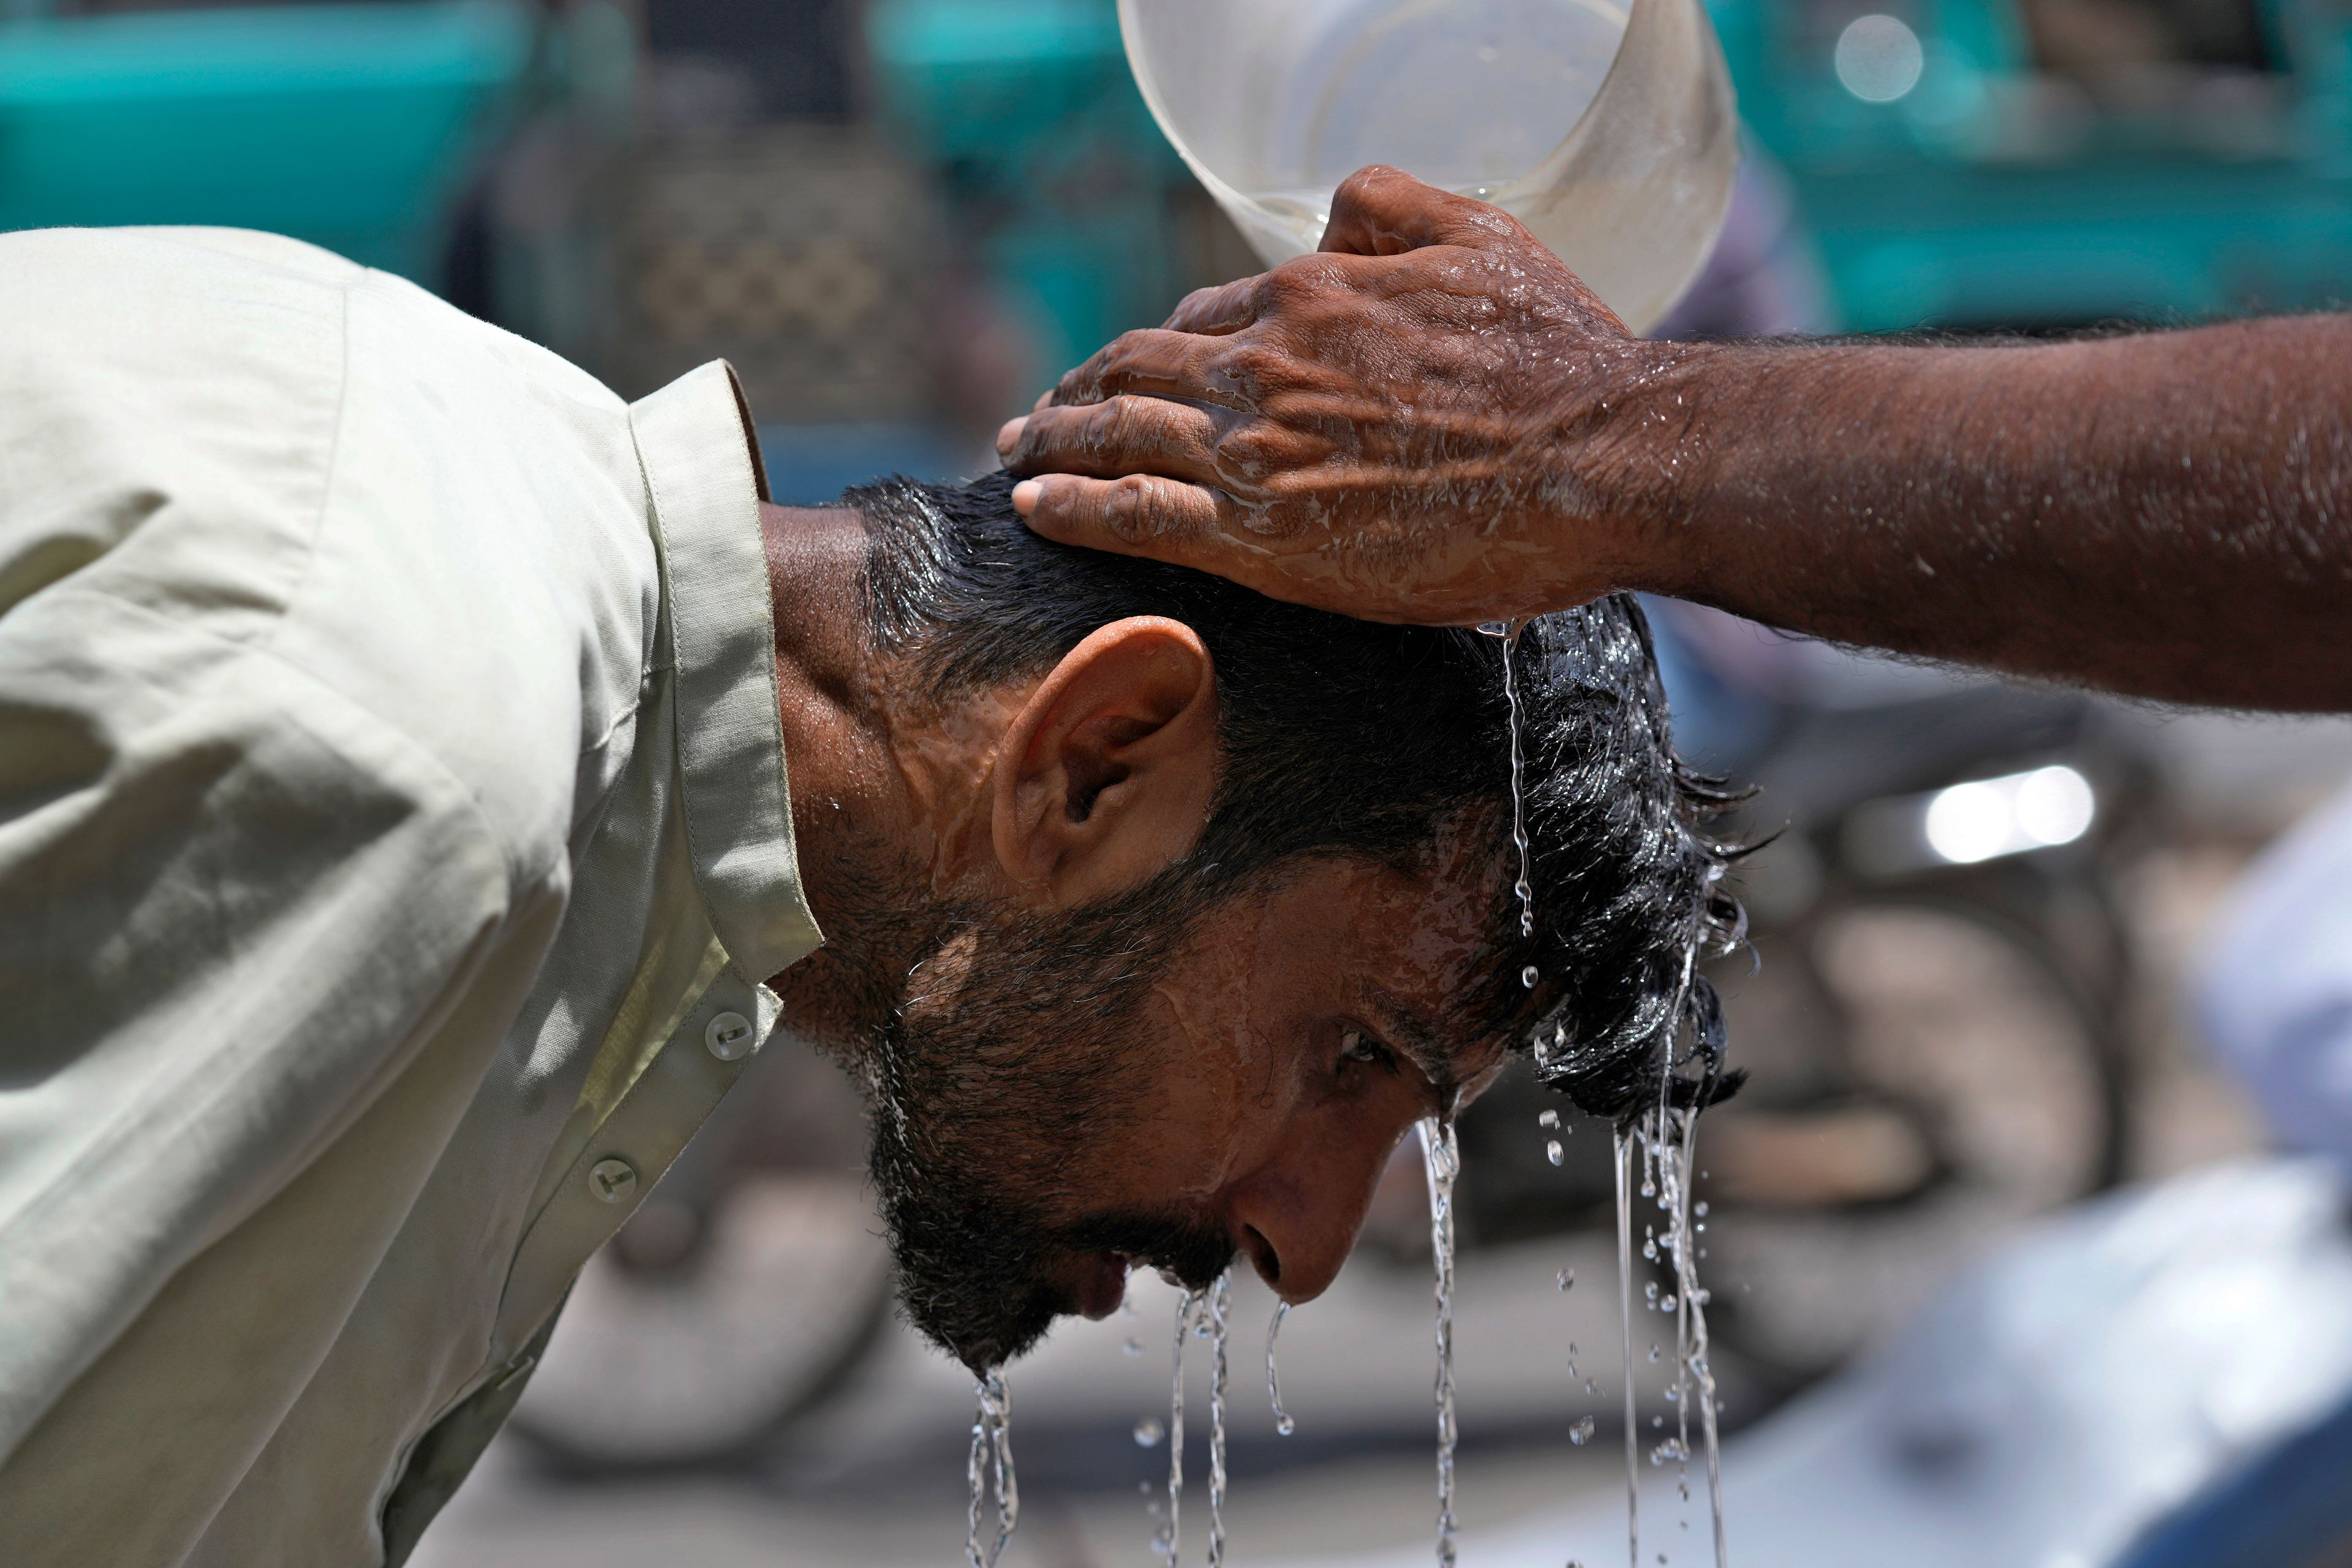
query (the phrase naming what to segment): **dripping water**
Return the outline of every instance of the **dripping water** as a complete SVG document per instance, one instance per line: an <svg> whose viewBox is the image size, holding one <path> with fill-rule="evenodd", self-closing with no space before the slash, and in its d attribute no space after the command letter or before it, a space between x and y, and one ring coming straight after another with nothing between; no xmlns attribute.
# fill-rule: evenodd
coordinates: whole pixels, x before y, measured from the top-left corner
<svg viewBox="0 0 2352 1568"><path fill-rule="evenodd" d="M1175 1568L1181 1545L1180 1524L1182 1485L1183 1422L1184 1411L1183 1359L1185 1342L1205 1298L1205 1292L1189 1289L1180 1300L1176 1310L1172 1356L1171 1405L1167 1436L1170 1447L1169 1473L1166 1498L1166 1514L1153 1538L1152 1546L1167 1568Z"/></svg>
<svg viewBox="0 0 2352 1568"><path fill-rule="evenodd" d="M1638 1436L1633 1322L1632 1170L1633 1145L1628 1128L1617 1128L1613 1141L1621 1325L1627 1494L1627 1520L1630 1568L1639 1568Z"/></svg>
<svg viewBox="0 0 2352 1568"><path fill-rule="evenodd" d="M1433 1393L1437 1414L1437 1474L1438 1509L1435 1535L1435 1555L1438 1568L1454 1568L1456 1556L1454 1462L1456 1433L1452 1352L1452 1298L1454 1283L1454 1189L1460 1164L1454 1128L1450 1121L1431 1116L1418 1122L1429 1188L1434 1277L1434 1305L1436 1366Z"/></svg>
<svg viewBox="0 0 2352 1568"><path fill-rule="evenodd" d="M1266 1376L1270 1401L1278 1434L1286 1437L1296 1432L1296 1422L1283 1408L1276 1365L1276 1340L1290 1304L1284 1300L1277 1302L1268 1330L1266 1343Z"/></svg>
<svg viewBox="0 0 2352 1568"><path fill-rule="evenodd" d="M1210 1517L1206 1560L1210 1568L1223 1568L1224 1551L1223 1508L1226 1486L1225 1400L1228 1373L1230 1270L1220 1274L1208 1293L1207 1310L1213 1350L1210 1415L1209 1504Z"/></svg>
<svg viewBox="0 0 2352 1568"><path fill-rule="evenodd" d="M1530 872L1530 844L1525 828L1520 707L1512 657L1524 622L1495 621L1481 624L1477 630L1501 643L1504 690L1507 707L1512 836L1518 865L1514 890L1519 903L1522 938L1532 936L1535 925ZM1523 984L1531 989L1541 976L1531 964L1521 971Z"/></svg>
<svg viewBox="0 0 2352 1568"><path fill-rule="evenodd" d="M1019 1504L1017 1484L1011 1449L1009 1391L1000 1367L992 1367L976 1383L978 1408L972 1427L968 1464L969 1487L967 1558L970 1568L993 1568L1016 1528ZM992 1485L996 1527L992 1542L983 1551L981 1523L984 1500Z"/></svg>
<svg viewBox="0 0 2352 1568"><path fill-rule="evenodd" d="M1669 1395L1677 1405L1677 1435L1669 1456L1685 1463L1690 1453L1690 1414L1694 1403L1698 1408L1708 1490L1716 1568L1727 1568L1727 1555L1720 1493L1720 1471L1716 1384L1711 1373L1709 1331L1704 1310L1709 1295L1698 1282L1691 1176L1698 1111L1662 1103L1653 1114L1647 1156L1655 1164L1659 1204L1669 1220L1665 1251L1674 1270L1675 1289L1664 1304L1676 1314L1676 1382Z"/></svg>

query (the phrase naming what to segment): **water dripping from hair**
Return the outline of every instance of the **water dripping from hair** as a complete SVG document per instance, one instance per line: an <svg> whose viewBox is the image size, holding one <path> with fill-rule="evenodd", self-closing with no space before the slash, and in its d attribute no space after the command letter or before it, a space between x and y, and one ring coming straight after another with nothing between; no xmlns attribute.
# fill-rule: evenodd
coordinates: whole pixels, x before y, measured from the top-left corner
<svg viewBox="0 0 2352 1568"><path fill-rule="evenodd" d="M1654 1224L1645 1225L1642 1257L1668 1267L1673 1286L1662 1299L1655 1281L1645 1287L1645 1308L1674 1314L1675 1350L1672 1381L1664 1397L1675 1406L1675 1434L1656 1443L1650 1458L1654 1466L1674 1459L1681 1475L1678 1490L1687 1500L1692 1409L1696 1405L1707 1486L1716 1568L1728 1568L1721 1499L1718 1420L1706 1311L1709 1295L1698 1279L1696 1215L1704 1216L1705 1205L1694 1204L1695 1142L1699 1115L1715 1092L1721 1071L1723 1043L1720 1005L1711 985L1691 973L1696 953L1686 962L1680 995L1671 1017L1690 1023L1693 1047L1684 1058L1675 1055L1679 1028L1669 1029L1661 1044L1658 1097L1616 1127L1613 1141L1623 1384L1629 1565L1640 1568L1639 1436L1633 1324L1634 1196L1654 1201L1665 1225L1663 1242ZM1660 1360L1660 1347L1652 1346L1650 1360Z"/></svg>
<svg viewBox="0 0 2352 1568"><path fill-rule="evenodd" d="M1507 712L1509 779L1513 841L1517 860L1514 891L1519 902L1521 938L1532 937L1535 926L1530 874L1530 844L1525 826L1523 779L1524 766L1521 733L1521 712L1513 658L1525 621L1498 621L1481 624L1477 630L1501 643L1502 668ZM1531 989L1540 976L1532 964L1522 970L1523 984Z"/></svg>
<svg viewBox="0 0 2352 1568"><path fill-rule="evenodd" d="M1633 1355L1632 1210L1633 1140L1630 1130L1620 1125L1613 1136L1617 1245L1620 1295L1629 1568L1640 1568L1639 1480L1636 1374Z"/></svg>

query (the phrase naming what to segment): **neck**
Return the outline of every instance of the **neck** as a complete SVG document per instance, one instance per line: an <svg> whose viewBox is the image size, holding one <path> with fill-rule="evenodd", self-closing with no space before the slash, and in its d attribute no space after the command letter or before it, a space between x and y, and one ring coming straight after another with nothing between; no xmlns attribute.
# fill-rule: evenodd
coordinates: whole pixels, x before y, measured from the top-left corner
<svg viewBox="0 0 2352 1568"><path fill-rule="evenodd" d="M827 942L814 955L771 980L794 1031L838 1055L856 1056L894 1005L899 979L934 940L939 910L982 895L992 870L985 784L1002 723L990 723L996 704L984 700L942 713L929 710L873 646L862 594L867 547L864 521L847 510L761 506L776 641L777 687L798 860L803 889Z"/></svg>

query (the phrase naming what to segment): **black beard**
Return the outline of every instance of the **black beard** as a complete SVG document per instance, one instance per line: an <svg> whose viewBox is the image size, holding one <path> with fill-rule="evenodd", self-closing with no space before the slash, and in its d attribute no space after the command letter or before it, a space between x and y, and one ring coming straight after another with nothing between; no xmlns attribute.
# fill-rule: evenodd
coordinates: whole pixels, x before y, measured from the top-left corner
<svg viewBox="0 0 2352 1568"><path fill-rule="evenodd" d="M1195 879L1177 868L1118 900L1044 917L998 908L949 910L936 926L924 960L902 974L891 1016L876 1028L863 1061L873 1125L870 1170L892 1242L904 1311L913 1325L977 1372L1026 1352L1069 1304L1054 1270L1081 1252L1114 1250L1203 1288L1230 1263L1234 1249L1224 1231L1171 1215L1103 1212L1064 1223L1046 1218L1072 1191L1092 1155L1133 1134L1143 1120L1139 1090L1150 1071L1136 1029L1150 984L1210 906Z"/></svg>

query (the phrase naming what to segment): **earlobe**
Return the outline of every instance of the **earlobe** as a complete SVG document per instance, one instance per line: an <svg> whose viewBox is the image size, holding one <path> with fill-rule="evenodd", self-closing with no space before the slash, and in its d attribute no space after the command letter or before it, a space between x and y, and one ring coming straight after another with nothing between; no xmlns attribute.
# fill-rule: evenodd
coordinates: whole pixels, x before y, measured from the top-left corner
<svg viewBox="0 0 2352 1568"><path fill-rule="evenodd" d="M1013 717L1001 741L992 782L992 835L1001 868L1023 901L1038 908L1066 908L1136 887L1190 850L1207 816L1218 773L1216 682L1210 655L1192 628L1163 617L1141 616L1101 626L1060 660Z"/></svg>

